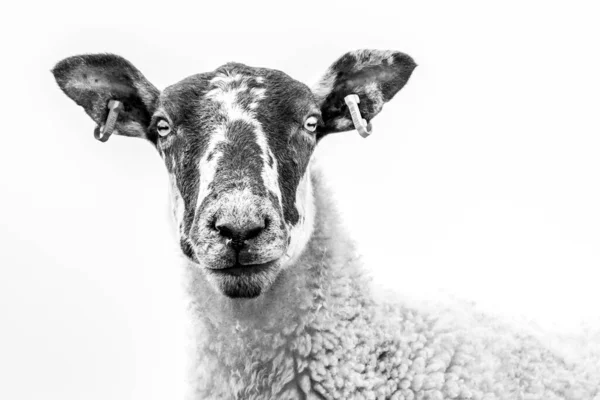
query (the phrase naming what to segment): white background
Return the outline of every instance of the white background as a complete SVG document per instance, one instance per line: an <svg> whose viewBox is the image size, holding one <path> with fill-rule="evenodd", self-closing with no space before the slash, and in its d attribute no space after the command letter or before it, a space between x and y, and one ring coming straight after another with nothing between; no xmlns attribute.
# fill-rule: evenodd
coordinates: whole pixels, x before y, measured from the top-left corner
<svg viewBox="0 0 600 400"><path fill-rule="evenodd" d="M93 139L94 122L58 89L49 70L62 58L80 53L111 52L127 57L160 89L189 75L213 69L229 60L279 69L310 84L342 53L357 48L397 49L412 55L419 65L408 84L374 121L374 135L365 141L354 131L325 139L318 150L349 226L376 278L409 295L432 296L439 290L476 302L489 311L510 316L521 315L549 328L576 332L581 323L599 320L600 214L600 66L598 10L591 2L418 2L409 5L393 1L243 2L216 1L141 3L54 1L41 3L13 2L5 11L2 28L2 136L0 202L0 399L181 399L185 362L180 266L168 223L167 176L158 154L144 141L114 137L104 145Z"/></svg>

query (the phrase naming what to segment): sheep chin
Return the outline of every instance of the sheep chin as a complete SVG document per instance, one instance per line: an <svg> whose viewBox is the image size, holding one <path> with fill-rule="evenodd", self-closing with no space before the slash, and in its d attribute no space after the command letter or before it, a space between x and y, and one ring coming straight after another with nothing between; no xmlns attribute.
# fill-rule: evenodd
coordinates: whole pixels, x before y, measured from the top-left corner
<svg viewBox="0 0 600 400"><path fill-rule="evenodd" d="M212 286L225 296L232 299L253 299L258 297L269 289L277 277L281 269L279 259L262 264L250 265L236 265L232 267L223 269L213 269L205 268L205 273L208 280Z"/></svg>

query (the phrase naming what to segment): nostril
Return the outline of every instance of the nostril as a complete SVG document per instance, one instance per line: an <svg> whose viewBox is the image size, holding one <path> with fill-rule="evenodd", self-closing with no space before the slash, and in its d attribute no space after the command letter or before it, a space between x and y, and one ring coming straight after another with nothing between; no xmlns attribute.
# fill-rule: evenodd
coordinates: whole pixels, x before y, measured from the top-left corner
<svg viewBox="0 0 600 400"><path fill-rule="evenodd" d="M263 226L259 227L258 226L254 228L250 229L246 232L245 237L244 239L247 240L257 237L261 232L264 228L264 224Z"/></svg>
<svg viewBox="0 0 600 400"><path fill-rule="evenodd" d="M215 230L217 230L221 236L231 239L233 239L235 235L234 231L231 226L225 224L221 225L216 225L215 223Z"/></svg>
<svg viewBox="0 0 600 400"><path fill-rule="evenodd" d="M238 247L240 247L244 241L258 237L266 227L267 221L265 219L259 223L258 222L245 224L246 225L239 225L222 221L217 221L214 226L215 230L218 231L221 236L231 240L233 245L234 243Z"/></svg>

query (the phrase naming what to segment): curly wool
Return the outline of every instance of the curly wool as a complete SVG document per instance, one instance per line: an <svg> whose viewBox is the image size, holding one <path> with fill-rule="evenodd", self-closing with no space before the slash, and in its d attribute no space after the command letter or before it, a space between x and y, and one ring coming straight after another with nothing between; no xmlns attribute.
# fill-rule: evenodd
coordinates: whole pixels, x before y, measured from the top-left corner
<svg viewBox="0 0 600 400"><path fill-rule="evenodd" d="M297 264L285 270L268 292L253 300L231 300L213 291L197 267L188 264L188 290L194 327L193 332L194 355L189 398L196 399L388 399L402 400L425 399L540 399L600 399L600 354L570 359L539 339L467 309L423 309L396 302L376 301L368 279L350 241L345 235L319 175L313 172L317 210L315 232Z"/></svg>

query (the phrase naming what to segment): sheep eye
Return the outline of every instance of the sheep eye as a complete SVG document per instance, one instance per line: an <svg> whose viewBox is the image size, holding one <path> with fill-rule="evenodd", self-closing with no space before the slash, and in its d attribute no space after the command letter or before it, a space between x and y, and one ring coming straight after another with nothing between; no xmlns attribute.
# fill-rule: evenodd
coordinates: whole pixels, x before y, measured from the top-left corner
<svg viewBox="0 0 600 400"><path fill-rule="evenodd" d="M304 124L304 128L309 131L311 132L315 132L318 124L318 120L316 117L312 116L310 117L308 117Z"/></svg>
<svg viewBox="0 0 600 400"><path fill-rule="evenodd" d="M164 120L160 120L157 124L157 131L160 136L163 137L167 136L171 131L171 128L168 122Z"/></svg>

